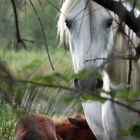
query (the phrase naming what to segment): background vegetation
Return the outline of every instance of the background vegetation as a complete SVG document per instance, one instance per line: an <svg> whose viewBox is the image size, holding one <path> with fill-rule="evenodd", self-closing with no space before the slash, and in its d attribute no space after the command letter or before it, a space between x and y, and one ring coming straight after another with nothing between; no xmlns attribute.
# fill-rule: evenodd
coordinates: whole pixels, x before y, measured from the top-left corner
<svg viewBox="0 0 140 140"><path fill-rule="evenodd" d="M50 116L56 117L65 117L71 115L74 111L78 111L82 108L79 102L79 98L75 98L70 104L68 104L71 99L70 93L64 90L59 89L55 88L50 88L44 87L37 85L31 85L26 83L19 82L19 79L26 80L35 80L39 82L52 84L51 83L58 85L59 84L70 86L72 82L69 80L72 72L72 68L70 56L69 52L60 47L59 46L59 42L57 39L57 26L56 28L58 11L56 7L60 8L61 2L56 0L51 0L50 3L46 0L32 0L31 2L26 0L15 0L17 6L19 21L19 25L21 37L24 41L26 45L26 50L22 43L17 45L16 31L14 17L13 9L10 0L0 0L0 61L0 126L0 140L13 140L14 134L15 125L18 120L23 114L34 113L41 113L46 114ZM46 37L47 42L47 46L49 50L54 70L52 70L50 63L48 59L43 33L41 27L40 20ZM32 6L32 3L35 8L37 10L36 12ZM77 95L72 95L75 97Z"/></svg>

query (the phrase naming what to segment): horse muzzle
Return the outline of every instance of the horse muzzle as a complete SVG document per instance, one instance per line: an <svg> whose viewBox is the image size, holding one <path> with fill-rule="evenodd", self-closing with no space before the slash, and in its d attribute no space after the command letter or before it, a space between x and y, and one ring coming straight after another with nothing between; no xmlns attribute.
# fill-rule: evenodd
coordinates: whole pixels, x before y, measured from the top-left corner
<svg viewBox="0 0 140 140"><path fill-rule="evenodd" d="M103 86L103 80L101 79L95 79L92 77L89 77L85 78L79 78L74 80L74 85L76 89L84 90L95 91L98 89L101 89Z"/></svg>

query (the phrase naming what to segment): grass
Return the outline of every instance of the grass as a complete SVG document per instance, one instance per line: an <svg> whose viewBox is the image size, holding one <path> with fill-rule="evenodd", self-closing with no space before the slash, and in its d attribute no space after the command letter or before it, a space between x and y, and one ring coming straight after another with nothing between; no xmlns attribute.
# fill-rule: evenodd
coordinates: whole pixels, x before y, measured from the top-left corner
<svg viewBox="0 0 140 140"><path fill-rule="evenodd" d="M74 112L80 109L79 104L79 99L75 96L75 100L71 100L71 94L67 91L59 89L51 89L46 87L34 86L27 84L11 83L12 87L13 88L9 88L8 82L4 82L4 91L0 91L0 106L1 104L0 113L0 134L1 140L12 140L14 136L14 131L16 122L20 118L19 116L25 112L24 114L31 112L32 113L41 113L46 114L53 117L65 117L70 115ZM51 58L55 69L53 72L48 60L46 51L42 49L29 50L29 51L24 50L17 52L10 50L0 49L0 58L8 67L13 76L18 79L30 80L34 80L35 77L42 76L44 81L45 77L49 75L52 79L56 80L57 83L62 84L69 86L71 85L71 81L66 82L61 79L61 77L55 77L53 76L56 72L66 76L66 77L70 77L72 71L72 67L71 60L69 52L61 48L59 48L50 51ZM40 82L40 80L37 81Z"/></svg>
<svg viewBox="0 0 140 140"><path fill-rule="evenodd" d="M9 18L12 12L11 3L7 0L1 3L2 7L0 17L2 17L2 21L0 25L1 38L0 41L0 59L8 68L13 76L17 79L32 80L37 79L34 77L42 77L42 79L45 79L47 75L52 75L57 72L60 73L66 77L70 77L72 71L72 67L71 60L69 52L61 48L54 49L58 45L58 40L56 40L57 29L56 28L57 16L58 12L55 7L50 4L46 1L34 1L33 3L36 8L39 15L46 34L47 42L50 46L49 45L50 52L51 58L55 69L56 70L52 71L50 64L48 60L47 54L41 42L43 41L43 37L37 17L30 4L29 5L25 5L21 3L21 6L18 10L19 22L20 30L22 38L34 40L36 41L35 44L30 44L29 42L25 42L28 47L28 51L24 50L16 52L13 49L15 45L16 41L15 35L12 33L15 33L14 16ZM70 103L70 98L68 98L72 95L68 92L60 89L52 89L45 87L35 86L27 84L19 83L7 80L0 68L0 78L1 82L0 87L0 140L13 140L15 124L22 113L23 112L41 113L50 115L51 116L64 117L70 115L74 111L76 111L79 105L76 104L77 98ZM54 77L58 84L72 85L70 80L67 84L59 77ZM58 7L60 2L56 0L52 0L51 2ZM50 76L50 80L54 78L53 76ZM30 48L35 48L34 50L30 50ZM39 83L43 80L38 80ZM52 51L50 48L53 48ZM7 48L9 49L2 49Z"/></svg>
<svg viewBox="0 0 140 140"><path fill-rule="evenodd" d="M13 50L6 50L2 49L4 50L0 50L0 54L1 58L0 59L3 60L14 74L15 76L24 77L28 77L34 73L35 74L50 74L53 72L50 65L47 55L46 51L42 49L35 50L29 51L24 50L17 52L16 52ZM50 54L55 70L53 71L63 73L67 71L70 71L72 67L70 56L69 52L66 51L60 48L59 49L53 50L52 50Z"/></svg>
<svg viewBox="0 0 140 140"><path fill-rule="evenodd" d="M5 104L1 106L0 113L0 136L1 140L13 140L14 134L15 123L17 119L17 115L14 111L12 107L11 109L11 106L7 104Z"/></svg>

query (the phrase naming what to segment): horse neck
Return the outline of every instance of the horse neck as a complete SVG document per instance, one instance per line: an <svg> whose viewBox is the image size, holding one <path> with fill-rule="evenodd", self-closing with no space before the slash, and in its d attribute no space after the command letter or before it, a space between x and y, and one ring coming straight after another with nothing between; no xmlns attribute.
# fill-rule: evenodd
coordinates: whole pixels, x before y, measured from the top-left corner
<svg viewBox="0 0 140 140"><path fill-rule="evenodd" d="M118 56L121 56L125 58L129 54L135 54L132 52L134 52L132 48L134 48L135 47L129 44L131 44L123 35L119 34L116 38L116 40L115 44L117 44L111 56L110 55L111 62L107 65L106 70L109 76L111 82L112 88L120 89L125 90L129 88L125 85L129 85L127 84L131 85L129 87L130 90L135 92L140 90L140 74L139 76L140 68L140 60L136 61L137 60L129 60L118 58ZM134 38L135 39L134 43L137 47L136 39Z"/></svg>

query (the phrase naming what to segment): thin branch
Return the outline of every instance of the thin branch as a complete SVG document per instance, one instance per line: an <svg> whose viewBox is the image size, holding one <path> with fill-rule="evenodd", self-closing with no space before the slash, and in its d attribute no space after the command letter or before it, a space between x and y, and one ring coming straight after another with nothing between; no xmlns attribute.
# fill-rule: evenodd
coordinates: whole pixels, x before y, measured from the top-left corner
<svg viewBox="0 0 140 140"><path fill-rule="evenodd" d="M38 13L31 0L29 0L30 3L37 17L42 31L44 39L46 49L48 57L52 70L54 71L54 69L51 59L49 51L47 42L46 37L46 36L42 22L40 17Z"/></svg>
<svg viewBox="0 0 140 140"><path fill-rule="evenodd" d="M132 66L132 60L129 60L129 65L128 78L128 85L130 85L131 81L132 69L133 71ZM129 91L129 86L127 90Z"/></svg>
<svg viewBox="0 0 140 140"><path fill-rule="evenodd" d="M65 16L57 6L50 1L48 0L46 1L57 10L57 11Z"/></svg>
<svg viewBox="0 0 140 140"><path fill-rule="evenodd" d="M39 43L43 43L43 41L41 40L35 40L23 38L22 40L26 42L32 43L33 44L38 42Z"/></svg>
<svg viewBox="0 0 140 140"><path fill-rule="evenodd" d="M79 93L81 95L85 95L85 93L93 96L94 97L99 98L97 99L101 99L105 101L107 100L112 102L125 108L127 108L127 109L137 113L140 114L140 109L135 108L123 103L112 98L106 97L104 97L99 94L98 93L87 90L83 90L70 88L65 86L52 84L46 84L32 81L22 80L17 80L18 82L26 84L30 84L43 87L55 88L55 89L57 88L70 91L75 93Z"/></svg>
<svg viewBox="0 0 140 140"><path fill-rule="evenodd" d="M15 22L16 30L17 46L16 44L17 49L20 43L21 44L22 44L25 49L26 47L26 46L21 37L19 27L19 22L18 18L16 5L14 0L11 0L12 5L13 9Z"/></svg>
<svg viewBox="0 0 140 140"><path fill-rule="evenodd" d="M110 60L110 61L114 59L118 59L127 60L137 60L137 56L129 55L127 56L117 56L109 58L98 58L85 60L84 63L86 63L92 61L105 60Z"/></svg>
<svg viewBox="0 0 140 140"><path fill-rule="evenodd" d="M131 29L136 33L137 37L139 37L140 39L140 18L135 17L134 12L129 11L131 12L129 12L126 7L123 6L121 2L119 2L111 0L91 0L94 1L101 5L109 10L113 11L114 13L118 15L120 19L128 25L130 29Z"/></svg>
<svg viewBox="0 0 140 140"><path fill-rule="evenodd" d="M117 21L117 19L115 19L115 17L113 17L109 11L107 10L108 14L111 16L112 19L116 22L117 26L115 27L116 28L116 27L119 27L119 30L121 30L121 33L123 33L127 38L129 42L132 44L132 47L134 47L136 49L136 47L133 42L129 35L126 33L126 31L124 30L124 28L122 28L122 25L121 25L122 23L119 23L119 21ZM114 28L112 30L114 29ZM121 29L120 29L121 28Z"/></svg>

